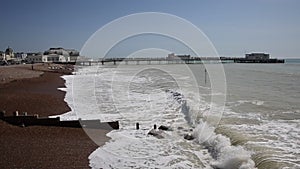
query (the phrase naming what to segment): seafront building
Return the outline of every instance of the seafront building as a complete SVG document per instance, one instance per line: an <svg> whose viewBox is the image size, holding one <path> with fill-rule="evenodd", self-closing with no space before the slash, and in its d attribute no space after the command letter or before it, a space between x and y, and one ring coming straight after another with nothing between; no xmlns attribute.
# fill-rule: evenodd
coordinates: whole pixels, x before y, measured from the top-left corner
<svg viewBox="0 0 300 169"><path fill-rule="evenodd" d="M27 56L27 53L22 52L19 52L15 53L15 58L21 60L25 60Z"/></svg>
<svg viewBox="0 0 300 169"><path fill-rule="evenodd" d="M16 61L15 55L12 48L8 47L5 51L6 52L1 51L0 54L0 63L3 64L3 63L5 64L17 62Z"/></svg>
<svg viewBox="0 0 300 169"><path fill-rule="evenodd" d="M80 54L77 50L73 49L65 49L61 47L55 48L49 48L51 49L44 51L46 52L28 53L20 52L14 53L13 49L9 47L4 51L6 52L0 51L0 65L14 64L27 63L45 63L54 62L58 63L71 62L76 62L78 56L79 58Z"/></svg>
<svg viewBox="0 0 300 169"><path fill-rule="evenodd" d="M9 61L13 60L15 57L14 56L13 49L9 47L4 51L6 52L1 51L0 54L0 60Z"/></svg>
<svg viewBox="0 0 300 169"><path fill-rule="evenodd" d="M177 55L174 53L170 53L172 54L168 54L167 59L172 60L184 60L189 59L192 57L189 55Z"/></svg>
<svg viewBox="0 0 300 169"><path fill-rule="evenodd" d="M4 59L4 52L2 51L0 51L0 61L3 61Z"/></svg>
<svg viewBox="0 0 300 169"><path fill-rule="evenodd" d="M27 57L25 58L25 62L30 63L42 63L42 58L43 54L40 52L38 53L27 53Z"/></svg>
<svg viewBox="0 0 300 169"><path fill-rule="evenodd" d="M251 53L249 54L245 54L245 58L247 59L254 60L266 60L270 59L270 54L262 53Z"/></svg>
<svg viewBox="0 0 300 169"><path fill-rule="evenodd" d="M70 62L76 62L77 57L79 56L79 52L74 49L65 49L61 47L57 47L59 48L51 48L43 53L28 53L26 58L26 62L29 63L44 63L55 62L59 63Z"/></svg>
<svg viewBox="0 0 300 169"><path fill-rule="evenodd" d="M61 47L57 47L59 48L51 48L48 50L44 52L42 60L44 62L76 62L77 57L79 56L79 52L74 49L65 49Z"/></svg>
<svg viewBox="0 0 300 169"><path fill-rule="evenodd" d="M20 52L14 53L13 49L10 47L9 47L4 51L6 52L0 51L0 65L14 64L18 64L24 62L27 57L27 54L23 52Z"/></svg>
<svg viewBox="0 0 300 169"><path fill-rule="evenodd" d="M13 51L13 49L9 47L5 50L5 56L4 54L5 58L6 61L11 61L15 59Z"/></svg>

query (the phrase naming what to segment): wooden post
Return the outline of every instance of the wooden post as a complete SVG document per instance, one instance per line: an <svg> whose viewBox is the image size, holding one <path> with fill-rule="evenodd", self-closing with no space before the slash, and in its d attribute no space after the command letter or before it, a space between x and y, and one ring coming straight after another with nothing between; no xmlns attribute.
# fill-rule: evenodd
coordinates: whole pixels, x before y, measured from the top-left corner
<svg viewBox="0 0 300 169"><path fill-rule="evenodd" d="M18 116L19 115L18 111L15 111L14 114L14 116Z"/></svg>
<svg viewBox="0 0 300 169"><path fill-rule="evenodd" d="M0 111L0 119L3 119L5 115L5 111L3 110L4 111Z"/></svg>
<svg viewBox="0 0 300 169"><path fill-rule="evenodd" d="M205 85L207 82L207 70L205 68Z"/></svg>

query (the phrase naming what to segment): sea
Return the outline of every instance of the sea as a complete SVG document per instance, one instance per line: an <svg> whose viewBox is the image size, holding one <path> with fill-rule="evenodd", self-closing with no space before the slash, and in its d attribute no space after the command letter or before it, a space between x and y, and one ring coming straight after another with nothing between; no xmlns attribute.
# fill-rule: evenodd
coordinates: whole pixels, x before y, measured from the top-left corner
<svg viewBox="0 0 300 169"><path fill-rule="evenodd" d="M112 138L89 155L90 168L123 168L185 168L224 169L300 169L300 59L287 59L284 64L250 64L236 63L178 64L170 64L154 63L150 65L145 63L120 64L116 65L111 64L86 66L78 66L73 75L63 76L66 81L66 94L65 99L72 111L59 116L63 119L99 119L103 121L119 121L121 129L110 131L107 136ZM227 79L219 84L224 86L225 90L221 92L212 90L211 79L214 73L207 73L205 69L212 70L217 66L221 66ZM213 98L225 98L224 104L215 103ZM154 130L154 126L165 126L166 130ZM149 135L150 130L158 136ZM135 129L139 122L139 130ZM187 140L187 135L192 139ZM215 112L211 112L212 107Z"/></svg>

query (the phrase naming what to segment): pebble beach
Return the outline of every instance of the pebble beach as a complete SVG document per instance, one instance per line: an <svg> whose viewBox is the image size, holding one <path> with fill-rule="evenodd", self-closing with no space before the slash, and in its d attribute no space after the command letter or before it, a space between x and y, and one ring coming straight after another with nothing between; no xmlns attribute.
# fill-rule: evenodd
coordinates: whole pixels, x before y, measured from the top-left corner
<svg viewBox="0 0 300 169"><path fill-rule="evenodd" d="M0 125L0 168L90 168L88 157L98 146L89 138L81 128L71 128L55 127L37 126L21 127L11 125L1 120ZM71 111L64 99L66 93L57 89L64 86L65 81L60 76L72 73L71 66L67 66L44 64L22 65L6 66L0 67L0 110L5 110L7 116L16 111L20 112L26 112L30 115L37 114L41 117L45 117L53 115L59 115ZM101 130L97 134L103 138L103 144L109 139L105 134L109 131Z"/></svg>

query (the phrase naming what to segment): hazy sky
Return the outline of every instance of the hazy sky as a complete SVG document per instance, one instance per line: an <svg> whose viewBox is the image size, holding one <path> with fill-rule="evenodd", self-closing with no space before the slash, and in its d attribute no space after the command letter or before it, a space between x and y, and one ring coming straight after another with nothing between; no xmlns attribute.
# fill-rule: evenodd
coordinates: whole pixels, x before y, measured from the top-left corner
<svg viewBox="0 0 300 169"><path fill-rule="evenodd" d="M245 52L266 52L270 53L272 57L286 58L299 57L300 31L300 0L226 0L222 1L218 0L208 0L204 1L200 0L180 1L172 0L126 0L109 0L105 1L97 0L10 0L1 0L0 3L1 8L0 13L0 50L5 50L8 46L12 47L15 51L44 51L51 47L61 46L67 48L73 48L80 50L84 43L93 33L106 24L113 20L126 15L141 12L161 12L173 14L183 18L193 23L205 33L215 46L219 54L223 56L243 56Z"/></svg>

